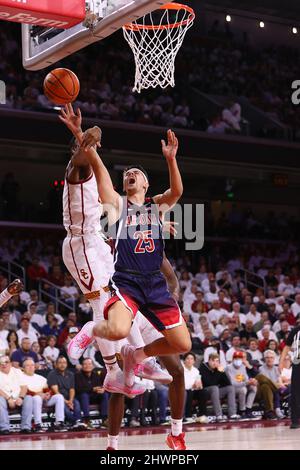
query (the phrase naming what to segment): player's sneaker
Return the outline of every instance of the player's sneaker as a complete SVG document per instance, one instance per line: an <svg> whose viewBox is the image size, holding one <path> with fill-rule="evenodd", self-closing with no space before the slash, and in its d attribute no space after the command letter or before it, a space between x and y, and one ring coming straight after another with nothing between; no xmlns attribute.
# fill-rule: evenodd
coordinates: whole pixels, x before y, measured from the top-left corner
<svg viewBox="0 0 300 470"><path fill-rule="evenodd" d="M165 370L161 369L160 365L156 361L154 357L153 357L148 360L140 364L137 364L134 369L134 374L138 377L155 381L159 382L163 384L168 384L173 381L173 377Z"/></svg>
<svg viewBox="0 0 300 470"><path fill-rule="evenodd" d="M186 450L185 437L185 433L182 433L178 436L173 436L172 434L168 434L168 435L166 439L166 443L170 449L177 450Z"/></svg>
<svg viewBox="0 0 300 470"><path fill-rule="evenodd" d="M111 447L107 447L106 450L109 451L115 451L117 450Z"/></svg>
<svg viewBox="0 0 300 470"><path fill-rule="evenodd" d="M135 348L129 344L125 344L121 349L121 353L123 360L123 368L125 385L130 388L132 388L134 384L135 380L135 376L134 369L137 364L134 358L134 356Z"/></svg>
<svg viewBox="0 0 300 470"><path fill-rule="evenodd" d="M74 360L78 360L81 356L86 348L94 341L93 329L96 324L93 320L85 324L79 332L70 342L67 349L69 357Z"/></svg>
<svg viewBox="0 0 300 470"><path fill-rule="evenodd" d="M115 376L111 376L111 374L107 374L104 381L103 386L107 392L114 393L118 393L126 395L129 398L133 398L138 395L145 393L145 389L141 384L134 383L132 387L128 387L124 382L124 374L120 369Z"/></svg>

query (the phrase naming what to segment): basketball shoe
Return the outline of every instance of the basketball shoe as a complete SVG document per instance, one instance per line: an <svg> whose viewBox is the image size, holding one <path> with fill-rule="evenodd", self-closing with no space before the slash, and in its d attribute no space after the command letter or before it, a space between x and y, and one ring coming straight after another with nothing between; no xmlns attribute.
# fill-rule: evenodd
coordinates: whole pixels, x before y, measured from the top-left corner
<svg viewBox="0 0 300 470"><path fill-rule="evenodd" d="M169 448L175 450L186 450L185 437L185 433L182 433L178 436L174 436L170 433L167 437L166 439L166 443Z"/></svg>
<svg viewBox="0 0 300 470"><path fill-rule="evenodd" d="M134 380L135 374L140 377L145 378L167 384L173 381L172 377L167 372L162 370L156 362L154 358L145 362L141 364L137 364L134 355L136 348L126 343L121 350L121 354L123 358L124 364L125 385L132 387Z"/></svg>
<svg viewBox="0 0 300 470"><path fill-rule="evenodd" d="M107 392L114 393L118 393L126 395L129 398L134 398L135 396L143 394L145 392L145 388L141 385L134 382L132 387L128 387L124 382L124 374L120 369L115 375L107 374L104 381L103 386Z"/></svg>
<svg viewBox="0 0 300 470"><path fill-rule="evenodd" d="M68 345L67 351L70 358L74 360L78 360L81 356L86 348L94 341L93 329L96 324L93 320L85 324L76 336L72 339Z"/></svg>
<svg viewBox="0 0 300 470"><path fill-rule="evenodd" d="M173 380L172 376L165 370L162 369L156 361L154 357L152 357L148 360L147 360L140 364L137 364L134 368L134 374L138 377L145 379L148 379L153 381L157 381L163 384L170 384Z"/></svg>

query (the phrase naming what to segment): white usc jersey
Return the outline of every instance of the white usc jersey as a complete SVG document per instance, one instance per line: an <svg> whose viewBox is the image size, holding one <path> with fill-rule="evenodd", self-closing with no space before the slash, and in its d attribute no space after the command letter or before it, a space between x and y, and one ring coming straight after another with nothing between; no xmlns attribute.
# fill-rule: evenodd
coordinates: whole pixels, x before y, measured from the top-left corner
<svg viewBox="0 0 300 470"><path fill-rule="evenodd" d="M98 233L102 231L100 222L100 218L102 214L102 206L99 200L99 196L96 179L93 173L88 179L78 183L72 183L68 182L66 177L65 182L63 196L63 224L69 235L73 235L78 236L82 235Z"/></svg>

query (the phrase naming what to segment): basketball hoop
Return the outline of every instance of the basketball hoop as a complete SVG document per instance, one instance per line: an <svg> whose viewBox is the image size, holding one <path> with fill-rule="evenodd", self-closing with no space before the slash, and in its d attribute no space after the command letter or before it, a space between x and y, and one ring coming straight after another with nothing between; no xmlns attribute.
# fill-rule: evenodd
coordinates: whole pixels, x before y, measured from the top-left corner
<svg viewBox="0 0 300 470"><path fill-rule="evenodd" d="M127 24L123 26L123 34L134 54L136 69L134 91L140 93L142 89L154 88L158 86L165 88L170 85L174 88L175 84L174 76L175 70L175 58L182 44L187 31L193 25L195 14L191 7L177 3L168 3L156 10L131 23Z"/></svg>

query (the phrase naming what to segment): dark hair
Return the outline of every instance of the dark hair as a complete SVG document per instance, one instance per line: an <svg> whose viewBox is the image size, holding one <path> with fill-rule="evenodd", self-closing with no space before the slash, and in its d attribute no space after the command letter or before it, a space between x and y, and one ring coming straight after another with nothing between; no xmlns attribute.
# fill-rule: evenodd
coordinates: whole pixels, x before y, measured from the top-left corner
<svg viewBox="0 0 300 470"><path fill-rule="evenodd" d="M148 180L149 181L148 173L146 171L142 166L138 164L139 165L131 165L128 167L124 169L123 173L125 173L131 169L135 169L134 168L138 169L144 173Z"/></svg>
<svg viewBox="0 0 300 470"><path fill-rule="evenodd" d="M10 339L12 334L15 334L16 338L16 344L17 348L19 348L19 344L18 337L16 333L16 331L12 330L8 333L7 337L7 341L9 344Z"/></svg>
<svg viewBox="0 0 300 470"><path fill-rule="evenodd" d="M59 355L56 360L55 363L57 364L60 359L65 359L67 361L66 357L63 355Z"/></svg>
<svg viewBox="0 0 300 470"><path fill-rule="evenodd" d="M81 362L81 365L85 364L83 363L86 362L87 360L91 360L91 361L93 360L89 357L85 357L87 358L83 358Z"/></svg>
<svg viewBox="0 0 300 470"><path fill-rule="evenodd" d="M184 360L190 355L192 355L195 361L196 359L196 357L194 353L193 352L189 352L185 354L184 353L183 360Z"/></svg>

